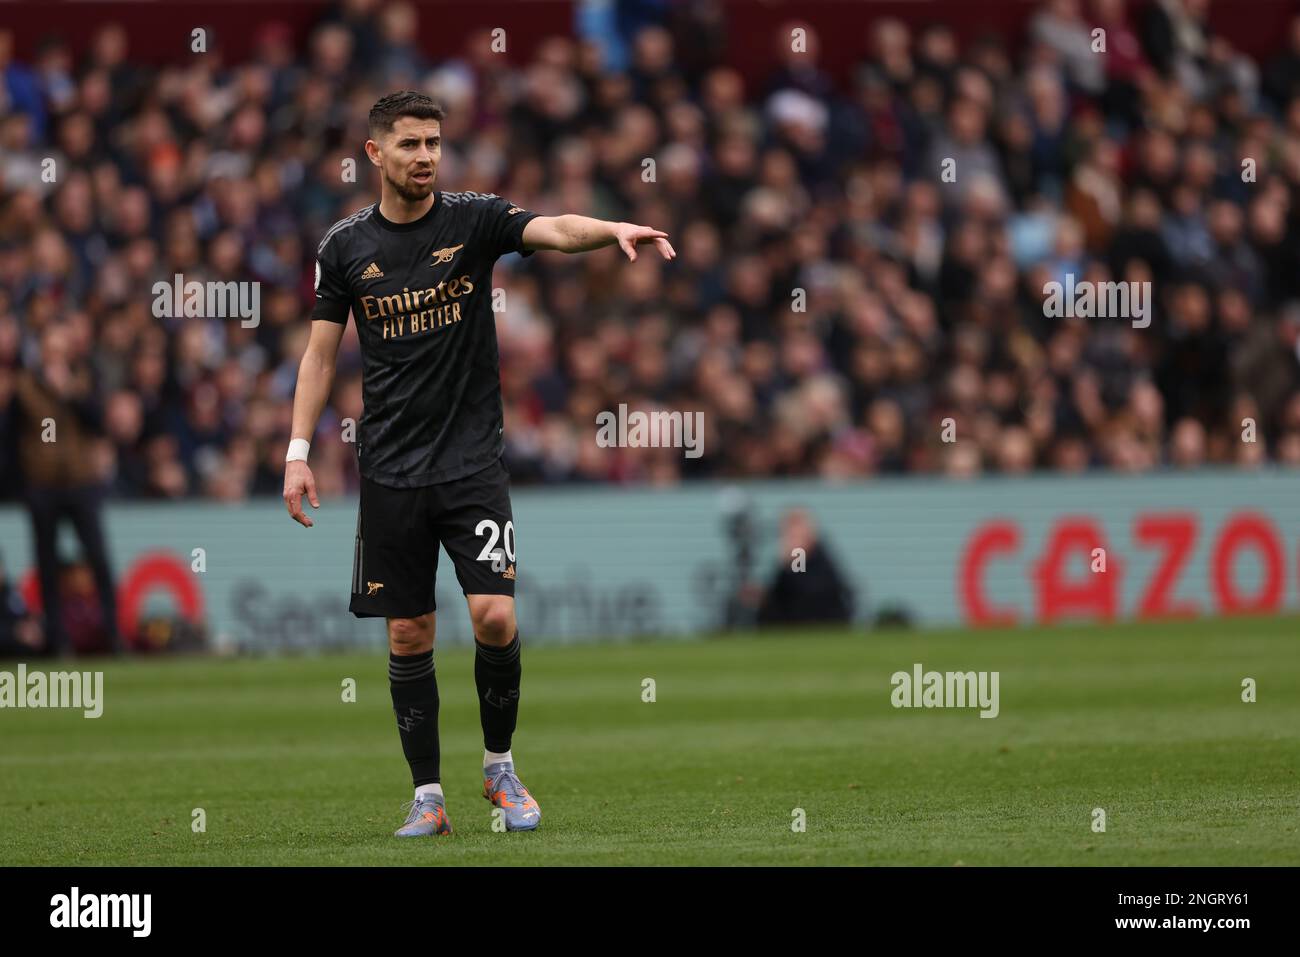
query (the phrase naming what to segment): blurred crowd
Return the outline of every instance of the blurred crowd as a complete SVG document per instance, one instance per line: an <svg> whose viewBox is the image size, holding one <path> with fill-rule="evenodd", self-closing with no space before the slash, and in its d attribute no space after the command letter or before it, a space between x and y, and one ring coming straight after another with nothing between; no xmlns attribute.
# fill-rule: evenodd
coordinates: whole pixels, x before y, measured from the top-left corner
<svg viewBox="0 0 1300 957"><path fill-rule="evenodd" d="M1208 28L1205 0L1054 0L1031 8L1022 35L957 38L949 28L866 18L858 35L807 36L792 50L791 23L754 42L771 43L770 73L759 83L724 65L729 33L715 3L657 6L660 15L543 40L528 63L495 52L485 30L449 59L435 60L413 40L430 7L349 0L328 9L300 47L284 24L262 24L250 60L228 63L218 48L155 69L134 64L126 30L105 25L82 57L54 34L25 62L0 27L0 478L16 495L26 420L45 403L70 410L84 442L75 462L120 498L279 494L298 364L308 335L315 246L330 224L378 199L378 184L362 150L369 106L392 89L423 89L447 107L439 188L493 192L543 214L574 212L668 230L680 257L626 262L615 247L579 256L506 257L496 269L507 307L498 314L508 461L515 482L672 482L702 476L851 476L922 472L956 475L1300 462L1300 16L1267 58L1250 59ZM357 339L348 327L332 400L312 447L311 464L323 496L355 488L354 446L343 440L346 420L362 416ZM596 446L596 414L620 406L704 411L704 455L687 460L678 449L607 449ZM1045 317L1043 286L1065 277L1152 282L1153 322ZM155 318L154 282L260 281L261 320ZM818 58L828 42L853 45L861 55L848 83L835 83Z"/></svg>

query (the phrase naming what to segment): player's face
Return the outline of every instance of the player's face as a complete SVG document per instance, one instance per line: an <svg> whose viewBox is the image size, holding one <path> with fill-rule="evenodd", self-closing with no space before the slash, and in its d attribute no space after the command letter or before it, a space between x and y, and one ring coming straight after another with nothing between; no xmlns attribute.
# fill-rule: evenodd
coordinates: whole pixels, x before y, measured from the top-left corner
<svg viewBox="0 0 1300 957"><path fill-rule="evenodd" d="M402 117L395 122L393 131L384 138L379 152L382 175L402 199L408 202L418 202L432 193L441 156L441 140L439 121Z"/></svg>

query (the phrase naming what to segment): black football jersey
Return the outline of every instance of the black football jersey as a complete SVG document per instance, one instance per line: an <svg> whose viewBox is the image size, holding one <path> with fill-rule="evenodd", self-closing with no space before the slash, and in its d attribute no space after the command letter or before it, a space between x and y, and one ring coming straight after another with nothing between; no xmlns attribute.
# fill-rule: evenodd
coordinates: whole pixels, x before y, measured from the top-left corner
<svg viewBox="0 0 1300 957"><path fill-rule="evenodd" d="M510 252L531 253L521 247L524 225L537 215L490 193L434 192L434 204L424 216L407 224L387 221L376 203L333 225L317 250L316 301L311 319L346 323L350 312L356 322L362 355L364 412L358 430L357 453L360 472L374 482L400 489L452 481L483 469L501 458L504 448L498 348L492 304L491 272L498 257Z"/></svg>

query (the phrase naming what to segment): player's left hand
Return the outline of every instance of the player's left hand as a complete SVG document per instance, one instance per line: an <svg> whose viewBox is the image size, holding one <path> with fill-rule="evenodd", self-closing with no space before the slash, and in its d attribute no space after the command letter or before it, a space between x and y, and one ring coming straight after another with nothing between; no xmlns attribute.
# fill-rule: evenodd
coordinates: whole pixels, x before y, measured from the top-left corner
<svg viewBox="0 0 1300 957"><path fill-rule="evenodd" d="M669 242L665 232L648 227L629 223L618 223L614 234L618 243L631 261L635 262L637 258L636 245L642 243L654 243L665 260L673 260L677 254Z"/></svg>

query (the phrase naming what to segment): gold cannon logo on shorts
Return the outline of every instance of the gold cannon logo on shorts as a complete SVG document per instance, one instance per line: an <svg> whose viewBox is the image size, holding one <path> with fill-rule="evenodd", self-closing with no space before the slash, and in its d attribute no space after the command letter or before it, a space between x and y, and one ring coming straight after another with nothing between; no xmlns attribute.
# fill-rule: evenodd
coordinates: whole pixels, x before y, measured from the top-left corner
<svg viewBox="0 0 1300 957"><path fill-rule="evenodd" d="M381 582L367 581L367 597L374 596L384 587L384 583Z"/></svg>
<svg viewBox="0 0 1300 957"><path fill-rule="evenodd" d="M431 266L442 264L449 263L457 252L463 248L464 243L458 245L437 250L432 253L432 259Z"/></svg>

